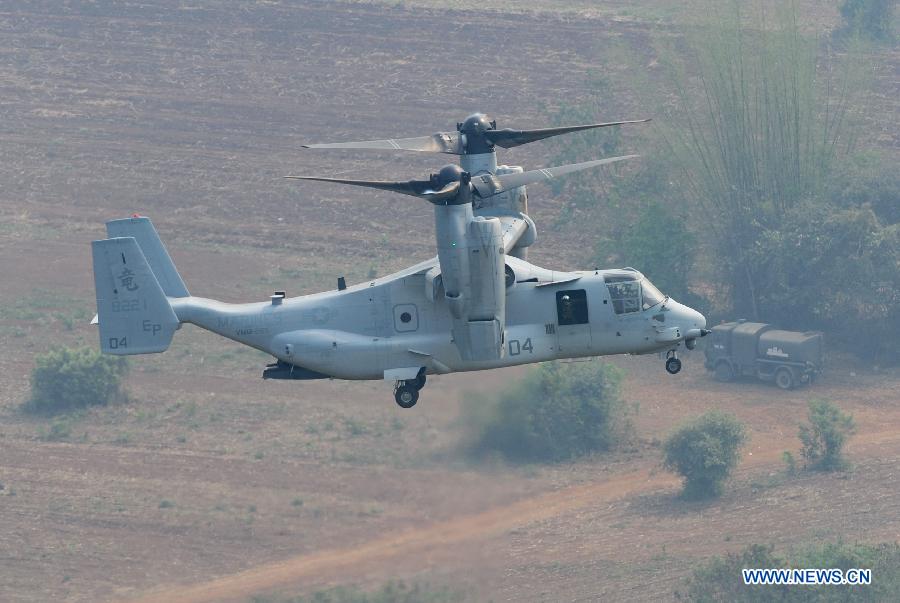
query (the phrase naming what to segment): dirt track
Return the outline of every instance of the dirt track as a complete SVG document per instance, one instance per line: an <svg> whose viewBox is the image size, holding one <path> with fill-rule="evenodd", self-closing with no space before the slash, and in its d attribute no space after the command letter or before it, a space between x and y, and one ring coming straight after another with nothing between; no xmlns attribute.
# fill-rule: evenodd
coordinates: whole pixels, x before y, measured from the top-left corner
<svg viewBox="0 0 900 603"><path fill-rule="evenodd" d="M488 539L511 529L567 513L579 508L675 484L671 476L652 476L648 471L639 471L616 477L603 483L572 487L483 512L454 519L430 526L376 539L354 547L301 556L255 568L202 584L160 590L134 601L144 603L152 602L193 603L235 600L278 587L303 584L303 579L314 575L318 580L329 577L337 578L352 573L361 575L371 570L366 566L376 565L382 570L402 560L408 565L413 560L428 559L431 564L438 559L455 557L453 547L462 543Z"/></svg>
<svg viewBox="0 0 900 603"><path fill-rule="evenodd" d="M639 470L596 483L574 486L537 496L483 512L456 518L429 526L375 539L356 546L295 557L243 571L204 583L158 589L138 598L127 600L133 603L208 603L243 600L252 595L291 586L302 591L305 579L315 577L316 581L344 580L348 574L362 576L372 572L381 574L389 573L391 567L402 562L407 570L418 563L428 565L458 557L456 546L491 539L505 532L550 518L557 518L587 507L599 507L611 501L671 489L677 486L678 480L668 474L657 474L651 470ZM853 444L857 454L900 450L900 429L888 429L867 434ZM766 442L769 451L748 458L744 465L744 470L775 463L781 458L777 445L784 442Z"/></svg>

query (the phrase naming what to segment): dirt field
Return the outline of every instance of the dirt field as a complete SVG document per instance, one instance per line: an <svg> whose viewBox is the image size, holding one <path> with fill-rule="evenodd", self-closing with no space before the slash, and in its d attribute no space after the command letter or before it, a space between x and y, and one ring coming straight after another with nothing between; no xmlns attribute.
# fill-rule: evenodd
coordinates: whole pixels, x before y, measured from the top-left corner
<svg viewBox="0 0 900 603"><path fill-rule="evenodd" d="M291 173L408 178L441 165L435 157L300 152L302 142L423 134L448 128L474 110L488 111L506 126L542 125L546 106L580 102L591 95L590 73L600 72L612 83L600 119L648 116L653 104L616 80L629 68L604 58L624 42L652 72L651 36L676 36L663 13L642 2L630 16L620 2L582 19L569 14L501 14L373 4L239 2L94 4L9 1L0 8L0 551L0 601L243 601L260 592L294 594L343 583L371 587L398 578L460 589L473 600L520 601L668 600L698 561L757 542L786 546L828 540L876 542L900 539L900 375L837 361L813 390L783 392L762 383L718 384L708 378L697 355L677 377L668 376L657 357L612 359L626 370L625 396L639 405L637 447L629 452L540 468L470 463L459 451L459 401L472 392L495 392L524 369L434 377L414 411L397 409L385 383L263 383L264 356L186 326L165 355L135 359L128 384L132 402L53 420L21 414L34 354L58 344L96 343L88 240L103 237L103 221L137 212L152 216L192 292L229 301L265 299L274 287L298 293L330 288L342 273L353 283L372 269L382 274L433 254L432 219L428 207L378 193L359 197L327 186L286 184L279 176ZM728 409L748 424L751 437L735 481L716 503L687 505L675 499L679 483L660 469L659 441L680 419L712 408ZM784 477L781 452L800 448L796 435L809 397L827 397L855 416L859 429L847 448L855 469L847 474ZM567 268L588 260L594 234L556 223L560 205L535 186L529 201L541 235L531 259L539 264ZM882 147L896 152L900 62L894 58L880 75L876 98L895 123L875 137ZM506 162L542 167L548 147L532 146L503 154Z"/></svg>

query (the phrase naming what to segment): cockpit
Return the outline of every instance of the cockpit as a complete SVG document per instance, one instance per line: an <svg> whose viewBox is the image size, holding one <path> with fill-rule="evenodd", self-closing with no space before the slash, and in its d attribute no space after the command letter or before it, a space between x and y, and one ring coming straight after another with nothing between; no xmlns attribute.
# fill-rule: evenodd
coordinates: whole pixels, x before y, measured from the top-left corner
<svg viewBox="0 0 900 603"><path fill-rule="evenodd" d="M649 309L663 302L666 298L649 280L638 271L631 269L624 269L605 274L604 278L615 313L619 315L631 313Z"/></svg>

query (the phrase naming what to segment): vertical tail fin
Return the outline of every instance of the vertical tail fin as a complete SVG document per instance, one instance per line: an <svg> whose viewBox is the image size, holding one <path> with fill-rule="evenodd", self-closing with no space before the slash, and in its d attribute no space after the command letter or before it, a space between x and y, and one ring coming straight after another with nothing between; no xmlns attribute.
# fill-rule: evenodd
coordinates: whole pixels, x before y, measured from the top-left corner
<svg viewBox="0 0 900 603"><path fill-rule="evenodd" d="M136 217L110 221L106 223L108 238L133 237L142 251L152 271L166 296L177 298L190 296L187 289L150 219L146 217Z"/></svg>
<svg viewBox="0 0 900 603"><path fill-rule="evenodd" d="M141 248L134 237L104 239L92 242L95 285L99 320L101 349L105 353L123 355L162 352L168 348L179 321Z"/></svg>

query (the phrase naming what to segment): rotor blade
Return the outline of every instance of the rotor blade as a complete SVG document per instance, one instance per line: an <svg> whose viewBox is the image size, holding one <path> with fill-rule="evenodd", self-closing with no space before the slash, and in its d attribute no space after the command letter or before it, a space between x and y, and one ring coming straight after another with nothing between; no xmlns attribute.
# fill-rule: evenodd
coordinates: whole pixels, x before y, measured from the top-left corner
<svg viewBox="0 0 900 603"><path fill-rule="evenodd" d="M428 136L408 138L335 143L327 143L303 145L303 148L318 149L365 149L388 150L402 150L451 154L462 154L463 150L460 141L460 136L458 132L441 132Z"/></svg>
<svg viewBox="0 0 900 603"><path fill-rule="evenodd" d="M288 179L299 180L306 180L337 183L389 191L404 194L421 198L433 203L439 202L457 196L459 189L459 182L452 182L436 191L430 181L409 180L404 182L353 180L318 177L284 176Z"/></svg>
<svg viewBox="0 0 900 603"><path fill-rule="evenodd" d="M428 181L422 181L412 180L404 182L354 180L318 177L290 176L284 176L288 179L299 180L306 180L337 183L369 188L391 191L412 196L421 197L426 193L433 193L436 191L431 191L431 183Z"/></svg>
<svg viewBox="0 0 900 603"><path fill-rule="evenodd" d="M636 120L600 123L572 126L526 130L505 129L499 130L488 130L484 132L485 137L493 144L506 149L551 137L563 134L585 130L619 125L650 122L650 118L641 120Z"/></svg>
<svg viewBox="0 0 900 603"><path fill-rule="evenodd" d="M477 176L472 178L472 183L479 196L483 198L494 195L513 188L556 178L563 175L625 160L639 157L639 155L628 155L585 162L535 170L525 172L500 175L486 174Z"/></svg>

